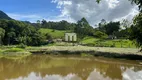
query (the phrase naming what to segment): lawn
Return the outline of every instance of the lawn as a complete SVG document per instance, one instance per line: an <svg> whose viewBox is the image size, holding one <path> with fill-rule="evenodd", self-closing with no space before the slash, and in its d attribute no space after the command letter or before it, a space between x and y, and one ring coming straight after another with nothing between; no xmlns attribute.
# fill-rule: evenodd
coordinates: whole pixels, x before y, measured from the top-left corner
<svg viewBox="0 0 142 80"><path fill-rule="evenodd" d="M101 39L90 37L85 37L81 42L85 44L90 44L100 40Z"/></svg>
<svg viewBox="0 0 142 80"><path fill-rule="evenodd" d="M64 38L64 34L68 31L63 30L59 30L47 29L41 28L39 31L44 34L48 34L47 33L51 35L54 39L57 38Z"/></svg>
<svg viewBox="0 0 142 80"><path fill-rule="evenodd" d="M135 44L133 44L133 42L129 40L123 39L107 40L102 40L97 38L91 37L86 37L81 41L83 44L96 46L101 47L113 47L122 48L120 47L127 48L136 48Z"/></svg>

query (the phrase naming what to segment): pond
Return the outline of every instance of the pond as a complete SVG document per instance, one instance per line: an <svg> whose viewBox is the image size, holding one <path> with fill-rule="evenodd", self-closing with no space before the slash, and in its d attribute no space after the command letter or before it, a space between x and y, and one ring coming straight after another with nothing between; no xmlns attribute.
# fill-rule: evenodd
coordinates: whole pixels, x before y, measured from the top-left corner
<svg viewBox="0 0 142 80"><path fill-rule="evenodd" d="M32 55L27 57L19 59L11 59L1 58L0 61L0 80L142 80L142 65L140 65L140 61L128 60L112 59L100 57L88 57L70 56L60 56L42 55Z"/></svg>

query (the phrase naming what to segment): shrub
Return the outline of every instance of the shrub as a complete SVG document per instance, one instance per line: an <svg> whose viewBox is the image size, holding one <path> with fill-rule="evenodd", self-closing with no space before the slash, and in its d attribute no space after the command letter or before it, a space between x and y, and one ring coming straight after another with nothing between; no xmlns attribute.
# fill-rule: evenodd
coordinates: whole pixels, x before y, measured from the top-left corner
<svg viewBox="0 0 142 80"><path fill-rule="evenodd" d="M107 34L100 31L96 31L94 34L95 37L99 38L104 39L108 38L108 35Z"/></svg>
<svg viewBox="0 0 142 80"><path fill-rule="evenodd" d="M23 49L27 47L27 46L22 43L18 45L17 48L23 48Z"/></svg>

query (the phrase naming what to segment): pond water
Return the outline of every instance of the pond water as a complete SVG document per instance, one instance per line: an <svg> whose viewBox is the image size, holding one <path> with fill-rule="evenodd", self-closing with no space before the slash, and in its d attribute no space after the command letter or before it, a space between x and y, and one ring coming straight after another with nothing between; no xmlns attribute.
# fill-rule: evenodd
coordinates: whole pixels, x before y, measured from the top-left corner
<svg viewBox="0 0 142 80"><path fill-rule="evenodd" d="M20 59L15 59L17 60L2 58L0 60L0 80L142 80L142 65L140 65L140 61L125 60L115 59L93 57L87 58L88 57L70 56L58 56L40 55L33 55Z"/></svg>

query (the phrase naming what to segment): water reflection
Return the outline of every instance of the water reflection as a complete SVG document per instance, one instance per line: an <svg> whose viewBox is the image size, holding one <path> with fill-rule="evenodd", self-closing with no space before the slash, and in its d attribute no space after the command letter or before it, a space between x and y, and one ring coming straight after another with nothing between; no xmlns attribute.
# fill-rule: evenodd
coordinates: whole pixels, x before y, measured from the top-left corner
<svg viewBox="0 0 142 80"><path fill-rule="evenodd" d="M129 68L131 69L126 69L126 70L123 74L122 72L123 78L123 80L142 80L142 70L140 71L136 71L135 73L134 68Z"/></svg>
<svg viewBox="0 0 142 80"><path fill-rule="evenodd" d="M73 74L71 73L65 76L62 76L57 74L51 75L47 75L44 77L42 77L40 73L38 74L34 72L30 73L27 77L21 77L14 79L6 79L9 80L82 80L80 77L75 74ZM127 70L122 73L123 79L124 80L142 80L142 71L134 72L135 71L131 68L132 69L125 69ZM87 79L88 80L112 80L112 79L108 77L104 77L100 72L97 72L96 68L95 70L91 72ZM117 80L119 79L115 79L113 80Z"/></svg>
<svg viewBox="0 0 142 80"><path fill-rule="evenodd" d="M104 77L101 73L96 71L95 69L94 71L90 73L89 78L88 76L87 80L112 80L108 77ZM105 76L105 73L104 74Z"/></svg>
<svg viewBox="0 0 142 80"><path fill-rule="evenodd" d="M39 74L37 74L34 72L30 73L27 77L20 77L16 79L6 79L9 80L82 80L80 77L75 74L73 74L71 73L66 76L57 75L53 74L55 75L46 75L45 77L41 77L41 76L40 72ZM112 80L108 77L104 77L102 74L101 75L99 71L98 73L95 69L94 71L92 71L87 79L88 80Z"/></svg>
<svg viewBox="0 0 142 80"><path fill-rule="evenodd" d="M41 77L41 75L39 74L37 74L33 72L32 73L27 76L29 77L20 77L16 79L6 79L9 80L83 80L81 78L74 74L68 74L67 76L55 75L46 75L45 77Z"/></svg>
<svg viewBox="0 0 142 80"><path fill-rule="evenodd" d="M90 58L72 57L59 57L43 55L31 55L31 56L21 59L17 60L13 60L2 58L0 60L0 80L123 80L134 80L138 79L142 80L142 65L139 65L139 62L135 61L120 60L116 59L100 58Z"/></svg>

